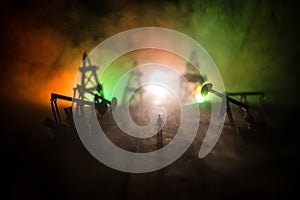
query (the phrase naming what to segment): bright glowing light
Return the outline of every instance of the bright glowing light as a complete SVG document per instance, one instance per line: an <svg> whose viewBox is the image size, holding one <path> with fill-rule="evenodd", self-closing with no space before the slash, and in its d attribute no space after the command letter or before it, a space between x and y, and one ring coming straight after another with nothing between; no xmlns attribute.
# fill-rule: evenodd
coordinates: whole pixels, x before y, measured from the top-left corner
<svg viewBox="0 0 300 200"><path fill-rule="evenodd" d="M176 97L169 89L164 87L164 86L152 84L144 87L145 94L144 92L143 98L149 102L154 105L162 105L169 104L172 102L176 102Z"/></svg>
<svg viewBox="0 0 300 200"><path fill-rule="evenodd" d="M151 91L155 92L157 94L161 94L165 97L167 91L167 93L171 92L167 90L169 90L178 95L180 94L180 81L179 79L180 75L173 69L169 67L163 66L157 66L153 63L150 67L150 64L149 67L144 69L143 72L144 75L143 78L146 82L153 83L150 87L151 87ZM157 95L160 96L162 95Z"/></svg>
<svg viewBox="0 0 300 200"><path fill-rule="evenodd" d="M165 70L164 70L161 68L155 71L150 74L149 81L154 82L163 83L167 85L170 85L168 84L172 83L173 79L174 79L173 74L167 72L169 71Z"/></svg>
<svg viewBox="0 0 300 200"><path fill-rule="evenodd" d="M145 88L152 94L157 97L162 97L168 95L168 90L161 86L157 85L150 85Z"/></svg>
<svg viewBox="0 0 300 200"><path fill-rule="evenodd" d="M196 94L195 96L197 104L198 103L203 103L205 101L205 97L204 97L200 94Z"/></svg>

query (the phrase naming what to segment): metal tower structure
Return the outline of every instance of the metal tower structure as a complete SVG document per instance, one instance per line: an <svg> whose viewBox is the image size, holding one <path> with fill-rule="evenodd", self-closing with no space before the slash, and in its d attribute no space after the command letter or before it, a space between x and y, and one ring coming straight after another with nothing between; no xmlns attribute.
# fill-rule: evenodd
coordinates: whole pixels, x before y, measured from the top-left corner
<svg viewBox="0 0 300 200"><path fill-rule="evenodd" d="M80 66L79 71L81 73L80 82L74 89L73 87L73 99L78 99L76 109L76 114L82 114L83 112L83 107L86 103L86 101L90 101L91 95L92 97L96 94L104 98L103 89L102 85L98 83L98 79L97 74L98 66L92 64L89 58L86 53L85 51L83 54L82 62L82 66ZM99 100L99 98L95 99L94 98L94 102Z"/></svg>
<svg viewBox="0 0 300 200"><path fill-rule="evenodd" d="M131 71L127 83L125 87L123 98L123 102L127 101L125 100L136 99L134 98L138 95L140 101L142 100L142 96L144 91L142 87L138 87L141 85L141 79L142 73L137 69L135 69ZM134 68L137 66L137 62L135 61L133 65L133 69ZM133 93L131 92L134 92L132 97L129 95Z"/></svg>
<svg viewBox="0 0 300 200"><path fill-rule="evenodd" d="M201 85L206 81L206 77L200 74L200 65L197 57L196 52L192 51L194 52L191 53L190 60L193 63L187 62L186 65L186 70L182 80L181 87L182 85L182 97L186 98L187 97L191 95L195 92L196 88L191 89L190 87L192 86L186 84L191 83L195 83L194 86L197 87ZM187 81L188 83L185 82Z"/></svg>

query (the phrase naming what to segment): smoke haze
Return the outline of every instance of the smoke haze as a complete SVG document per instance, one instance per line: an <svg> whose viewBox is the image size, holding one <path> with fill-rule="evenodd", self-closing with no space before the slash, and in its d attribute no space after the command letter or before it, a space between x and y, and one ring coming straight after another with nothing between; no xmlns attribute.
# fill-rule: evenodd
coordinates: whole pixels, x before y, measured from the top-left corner
<svg viewBox="0 0 300 200"><path fill-rule="evenodd" d="M299 33L296 7L289 1L221 1L217 0L211 1L202 0L198 1L173 1L169 0L161 1L116 1L112 2L88 1L73 1L63 0L44 3L32 1L6 1L2 7L1 37L2 41L2 64L1 85L3 98L10 98L12 92L22 100L43 105L48 104L50 92L54 92L71 95L76 74L81 62L81 57L83 50L88 52L105 39L120 32L133 28L148 26L155 26L169 28L185 33L200 43L208 52L216 63L222 75L227 91L252 91L256 90L268 92L272 91L271 95L284 89L294 93L297 88L297 74L299 70L297 60L299 49ZM279 103L283 100L294 105L293 96L289 97L280 95ZM270 101L276 100L272 95Z"/></svg>

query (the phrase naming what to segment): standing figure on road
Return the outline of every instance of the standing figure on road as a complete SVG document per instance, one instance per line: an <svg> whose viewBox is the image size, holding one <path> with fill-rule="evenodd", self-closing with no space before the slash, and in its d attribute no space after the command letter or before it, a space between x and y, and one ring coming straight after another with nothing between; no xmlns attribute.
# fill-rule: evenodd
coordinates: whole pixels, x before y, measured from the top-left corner
<svg viewBox="0 0 300 200"><path fill-rule="evenodd" d="M162 129L164 125L163 117L162 119L160 114L159 114L156 122L157 130L157 134L162 134Z"/></svg>

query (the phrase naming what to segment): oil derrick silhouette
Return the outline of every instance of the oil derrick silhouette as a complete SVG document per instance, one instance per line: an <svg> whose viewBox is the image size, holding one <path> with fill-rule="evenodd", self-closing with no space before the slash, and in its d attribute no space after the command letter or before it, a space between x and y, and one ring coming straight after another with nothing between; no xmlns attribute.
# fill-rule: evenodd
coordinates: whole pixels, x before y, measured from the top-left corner
<svg viewBox="0 0 300 200"><path fill-rule="evenodd" d="M78 115L83 114L83 108L90 100L89 96L93 96L96 94L95 93L104 98L103 93L103 89L102 85L98 83L98 79L96 71L98 70L98 66L92 65L92 64L89 58L86 53L84 51L82 61L82 65L79 69L80 74L81 72L81 77L80 84L76 84L78 85L73 89L73 99L77 99L77 104L75 112L77 116ZM95 98L93 103L96 103L94 102L99 100Z"/></svg>
<svg viewBox="0 0 300 200"><path fill-rule="evenodd" d="M190 59L188 59L192 62L187 62L186 65L186 74L192 76L199 75L200 67L200 65L198 61L196 53L193 51L190 56ZM191 64L194 63L194 65Z"/></svg>
<svg viewBox="0 0 300 200"><path fill-rule="evenodd" d="M193 85L197 86L201 85L206 81L206 77L200 74L200 65L197 57L196 52L192 51L194 52L191 53L190 59L188 59L191 61L186 63L186 68L185 73L181 82L182 90L182 97L186 98L187 97L191 95L195 92L196 88L190 88L190 84L189 86L188 83L196 83Z"/></svg>
<svg viewBox="0 0 300 200"><path fill-rule="evenodd" d="M140 102L142 101L142 96L144 91L142 87L140 87L141 85L141 79L142 73L137 69L135 69L130 72L129 76L125 89L123 97L123 103L127 101L128 99L129 103ZM135 61L133 65L133 67L134 69L137 65L137 61Z"/></svg>

